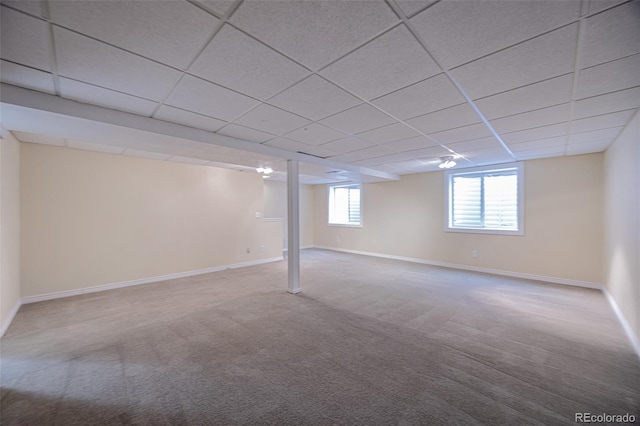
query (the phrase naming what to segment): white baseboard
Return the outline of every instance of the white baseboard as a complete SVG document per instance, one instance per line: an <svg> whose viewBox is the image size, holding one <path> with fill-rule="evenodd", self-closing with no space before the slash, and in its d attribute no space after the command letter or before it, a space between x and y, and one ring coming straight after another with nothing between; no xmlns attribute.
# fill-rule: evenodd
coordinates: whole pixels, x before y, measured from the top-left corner
<svg viewBox="0 0 640 426"><path fill-rule="evenodd" d="M232 269L258 265L283 260L283 256L277 257L250 261L195 270L165 275L102 285L71 290L21 298L21 304L26 304L72 296L115 289L120 288L144 284L188 277L198 275L221 271L227 269Z"/></svg>
<svg viewBox="0 0 640 426"><path fill-rule="evenodd" d="M307 246L302 246L301 245L300 250L316 248L321 248L314 245L305 245ZM283 248L283 252L288 252L288 248Z"/></svg>
<svg viewBox="0 0 640 426"><path fill-rule="evenodd" d="M5 321L0 330L0 338L3 336L8 329L22 304L21 300L18 300L14 305L8 316L5 320Z"/></svg>
<svg viewBox="0 0 640 426"><path fill-rule="evenodd" d="M632 346L639 358L640 358L640 339L636 335L633 330L631 326L626 319L612 295L611 295L607 289L603 289L603 293L604 293L616 316L623 328Z"/></svg>
<svg viewBox="0 0 640 426"><path fill-rule="evenodd" d="M575 286L594 289L603 290L602 284L581 281L561 278L544 276L517 272L494 269L449 263L392 255L370 252L323 246L313 246L316 248L369 256L405 261L409 262L449 268L454 269L465 270L524 279L534 280L558 284Z"/></svg>

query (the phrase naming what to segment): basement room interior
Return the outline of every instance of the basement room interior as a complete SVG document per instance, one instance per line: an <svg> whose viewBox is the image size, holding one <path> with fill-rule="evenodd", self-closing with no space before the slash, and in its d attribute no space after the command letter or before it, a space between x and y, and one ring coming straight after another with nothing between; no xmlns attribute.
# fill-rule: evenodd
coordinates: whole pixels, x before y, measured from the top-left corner
<svg viewBox="0 0 640 426"><path fill-rule="evenodd" d="M0 0L0 423L7 425L517 425L634 424L640 419L640 0Z"/></svg>

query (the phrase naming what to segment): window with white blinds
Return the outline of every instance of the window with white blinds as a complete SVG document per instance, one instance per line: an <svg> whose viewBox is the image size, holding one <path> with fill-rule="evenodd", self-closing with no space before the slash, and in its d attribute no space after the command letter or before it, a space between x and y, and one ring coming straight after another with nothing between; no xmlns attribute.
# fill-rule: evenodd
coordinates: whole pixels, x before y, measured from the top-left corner
<svg viewBox="0 0 640 426"><path fill-rule="evenodd" d="M361 193L361 189L359 184L331 186L329 186L329 224L346 225L352 225L357 226L361 224Z"/></svg>
<svg viewBox="0 0 640 426"><path fill-rule="evenodd" d="M447 172L446 176L447 210L447 230L461 232L481 232L488 233L523 234L522 183L522 162L512 165L498 168L492 167L478 168L462 172Z"/></svg>

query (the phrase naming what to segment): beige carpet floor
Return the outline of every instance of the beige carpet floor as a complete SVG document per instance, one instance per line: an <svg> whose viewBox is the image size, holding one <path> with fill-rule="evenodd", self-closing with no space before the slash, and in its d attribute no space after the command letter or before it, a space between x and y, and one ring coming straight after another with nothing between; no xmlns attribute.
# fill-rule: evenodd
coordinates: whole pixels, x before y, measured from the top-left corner
<svg viewBox="0 0 640 426"><path fill-rule="evenodd" d="M508 278L320 250L305 250L302 254L302 294L286 294L286 261L38 303L23 306L0 344L1 424L5 425L433 425L437 424L486 425L573 424L575 412L620 414L631 413L640 418L640 364L604 296L598 291Z"/></svg>

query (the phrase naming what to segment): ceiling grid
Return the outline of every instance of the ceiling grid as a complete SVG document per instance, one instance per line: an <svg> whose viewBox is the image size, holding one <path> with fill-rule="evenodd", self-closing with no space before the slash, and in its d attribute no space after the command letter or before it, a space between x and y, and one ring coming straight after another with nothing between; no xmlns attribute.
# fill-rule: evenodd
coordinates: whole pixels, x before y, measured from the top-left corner
<svg viewBox="0 0 640 426"><path fill-rule="evenodd" d="M277 2L262 0L180 0L158 3L130 0L94 0L88 3L66 0L0 0L1 30L0 77L3 87L16 86L70 100L132 115L129 122L141 117L207 132L207 143L159 137L157 141L101 140L99 134L79 141L79 131L64 135L60 127L48 138L43 125L2 121L0 125L32 143L65 144L70 147L190 163L244 169L270 164L281 177L286 169L282 159L305 152L318 160L307 168L309 184L351 179L384 179L384 173L403 174L436 170L442 155L460 156L459 167L604 151L640 107L640 0L523 0L518 2L443 0L353 0L346 2L316 0Z"/></svg>

